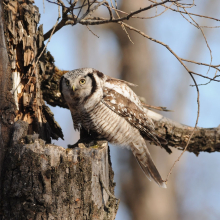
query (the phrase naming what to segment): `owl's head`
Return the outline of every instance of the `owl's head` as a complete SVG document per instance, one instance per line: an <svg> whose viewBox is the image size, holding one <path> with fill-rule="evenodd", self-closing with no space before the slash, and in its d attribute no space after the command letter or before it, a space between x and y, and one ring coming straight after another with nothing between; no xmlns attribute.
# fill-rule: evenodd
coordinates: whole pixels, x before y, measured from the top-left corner
<svg viewBox="0 0 220 220"><path fill-rule="evenodd" d="M66 101L68 105L80 103L82 103L90 97L97 90L103 87L106 76L102 73L92 68L80 68L82 69L77 69L66 73L61 77L60 84L60 91Z"/></svg>

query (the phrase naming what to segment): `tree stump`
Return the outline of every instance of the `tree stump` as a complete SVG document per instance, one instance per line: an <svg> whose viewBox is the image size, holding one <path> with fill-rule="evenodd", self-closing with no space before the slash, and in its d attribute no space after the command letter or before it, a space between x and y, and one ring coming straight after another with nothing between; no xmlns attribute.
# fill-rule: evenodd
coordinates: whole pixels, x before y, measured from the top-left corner
<svg viewBox="0 0 220 220"><path fill-rule="evenodd" d="M15 124L11 147L5 159L3 178L3 190L2 219L8 220L29 219L45 219L49 220L54 219L58 220L65 219L77 219L81 220L86 219L107 219L111 220L115 219L116 214L118 207L118 200L112 195L114 192L113 173L109 156L108 144L104 141L99 143L93 147L86 148L82 143L73 149L47 144L41 139L37 139L37 135L26 135L22 137L29 126L24 121L18 121Z"/></svg>

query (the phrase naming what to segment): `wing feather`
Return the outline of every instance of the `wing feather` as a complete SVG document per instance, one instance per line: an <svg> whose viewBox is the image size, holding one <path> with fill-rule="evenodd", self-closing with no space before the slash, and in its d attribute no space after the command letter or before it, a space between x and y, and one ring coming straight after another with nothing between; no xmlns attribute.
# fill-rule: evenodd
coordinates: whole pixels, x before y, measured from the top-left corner
<svg viewBox="0 0 220 220"><path fill-rule="evenodd" d="M122 83L123 82L116 82L116 78L115 80L109 81L105 84L104 91L104 95L102 101L103 103L113 111L119 115L125 118L130 124L138 129L141 133L144 138L153 142L158 145L165 144L166 140L157 135L154 128L154 124L151 118L148 117L144 111L143 107L138 97L127 85Z"/></svg>
<svg viewBox="0 0 220 220"><path fill-rule="evenodd" d="M136 87L137 87L137 85L124 80L118 79L108 76L107 80L105 81L112 83L123 83L127 85L133 87L131 86Z"/></svg>

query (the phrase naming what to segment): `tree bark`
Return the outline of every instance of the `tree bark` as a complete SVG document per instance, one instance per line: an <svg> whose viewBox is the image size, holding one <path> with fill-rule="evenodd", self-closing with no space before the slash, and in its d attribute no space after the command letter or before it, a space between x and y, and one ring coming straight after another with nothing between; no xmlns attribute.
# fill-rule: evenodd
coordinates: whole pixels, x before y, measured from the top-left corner
<svg viewBox="0 0 220 220"><path fill-rule="evenodd" d="M63 138L62 131L49 108L43 101L41 87L42 80L48 79L46 73L48 65L53 66L54 59L47 59L50 53L44 51L37 64L38 58L44 48L43 27L37 28L40 16L38 8L32 4L33 1L8 0L0 4L0 86L0 104L1 108L0 127L0 163L1 167L0 212L0 219L58 219L114 219L118 208L118 201L114 196L114 187L113 176L107 143L97 143L94 148L82 148L83 144L73 149L66 149L50 144L51 139Z"/></svg>
<svg viewBox="0 0 220 220"><path fill-rule="evenodd" d="M112 194L114 193L113 172L111 168L107 142L102 142L92 148L87 148L82 144L73 149L68 149L50 144L45 144L45 142L33 135L26 136L22 131L28 131L28 124L23 121L17 121L14 126L14 130L12 139L13 141L10 150L5 159L6 164L3 176L3 219L11 220L24 219L104 219L114 220L118 207L118 200Z"/></svg>
<svg viewBox="0 0 220 220"><path fill-rule="evenodd" d="M10 92L12 88L11 75L11 70L8 57L6 40L4 32L5 34L6 29L4 25L4 10L2 0L0 3L0 116L1 114L0 121L0 180L2 179L1 174L3 164L5 155L10 139L10 135L12 127L15 111L15 101L12 96ZM0 183L0 191L2 191L1 184L1 180ZM2 201L1 197L1 193L0 196L0 201Z"/></svg>

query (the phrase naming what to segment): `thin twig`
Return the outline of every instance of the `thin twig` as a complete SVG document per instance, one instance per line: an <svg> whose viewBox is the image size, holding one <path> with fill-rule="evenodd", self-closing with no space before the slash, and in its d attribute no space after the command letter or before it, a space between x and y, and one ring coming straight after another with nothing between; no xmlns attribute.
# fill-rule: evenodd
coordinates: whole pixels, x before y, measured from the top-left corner
<svg viewBox="0 0 220 220"><path fill-rule="evenodd" d="M90 15L102 5L108 3L104 0L101 2L100 2L88 11L85 11L87 12L83 15L78 19L77 19L76 23L80 23L80 21L84 19L88 16ZM111 20L112 19L108 20L111 21Z"/></svg>
<svg viewBox="0 0 220 220"><path fill-rule="evenodd" d="M179 2L177 2L174 4L181 8L191 8L195 6L194 1L194 0L193 1L193 3L191 4L187 4Z"/></svg>
<svg viewBox="0 0 220 220"><path fill-rule="evenodd" d="M183 14L179 9L179 7L176 8L178 9L181 16L188 22L195 27L198 28L197 26L184 16Z"/></svg>
<svg viewBox="0 0 220 220"><path fill-rule="evenodd" d="M213 60L212 53L211 48L210 48L207 40L203 30L199 25L192 17L186 10L184 7L184 10L188 15L191 19L196 25L200 30L203 36L206 43L207 47L208 48L210 52L210 56L211 58L209 68L207 72L207 74L208 74L210 70L210 66L212 63L212 58Z"/></svg>
<svg viewBox="0 0 220 220"><path fill-rule="evenodd" d="M134 43L130 37L130 36L127 31L124 25L123 24L122 22L121 26L122 28L125 32L129 40L133 45ZM112 0L111 1L111 5L113 10L116 9L117 10L118 9L114 8L112 1ZM117 14L118 18L120 18L119 14L116 10L115 12ZM117 3L116 2L116 4L117 4Z"/></svg>
<svg viewBox="0 0 220 220"><path fill-rule="evenodd" d="M114 19L113 18L113 14L111 10L111 8L108 3L105 3L106 6L109 12L110 16L110 20Z"/></svg>
<svg viewBox="0 0 220 220"><path fill-rule="evenodd" d="M202 28L220 28L220 26L199 26Z"/></svg>
<svg viewBox="0 0 220 220"><path fill-rule="evenodd" d="M98 38L100 37L94 33L88 26L86 26L91 33Z"/></svg>
<svg viewBox="0 0 220 220"><path fill-rule="evenodd" d="M205 66L209 66L217 70L218 71L220 71L220 68L217 67L220 67L220 65L212 65L200 62L197 62L195 61L182 58L180 59L183 61L184 61L196 64Z"/></svg>
<svg viewBox="0 0 220 220"><path fill-rule="evenodd" d="M211 78L203 75L201 74L195 73L197 72L189 71L190 73L201 77L204 78L208 79L212 81L220 82L220 80L217 80L215 79L216 77Z"/></svg>
<svg viewBox="0 0 220 220"><path fill-rule="evenodd" d="M194 13L189 13L189 12L187 13L191 15L200 17L209 19L217 21L220 21L220 19L218 19L216 18L203 15L196 14ZM179 14L180 11L173 8L168 8L171 10L175 12L178 12ZM151 0L149 0L150 2L155 3L155 1ZM167 8L169 6L163 5L162 6ZM187 14L186 12L182 11L180 12L186 14Z"/></svg>
<svg viewBox="0 0 220 220"><path fill-rule="evenodd" d="M132 17L132 18L145 19L150 19L155 18L165 13L168 9L172 7L174 3L171 4L171 5L159 14L155 15L156 16L147 17L133 16Z"/></svg>
<svg viewBox="0 0 220 220"><path fill-rule="evenodd" d="M85 25L96 25L108 23L114 22L117 23L120 21L128 20L130 18L134 15L140 13L140 12L149 10L160 5L164 4L168 2L175 2L179 0L173 1L169 0L165 0L165 1L159 3L153 4L147 7L140 9L136 11L132 12L126 16L116 19L108 20L110 19L104 18L100 20L97 20L93 21L90 17L88 20L82 19L79 21L77 22Z"/></svg>
<svg viewBox="0 0 220 220"><path fill-rule="evenodd" d="M34 72L36 68L40 58L46 49L48 44L49 44L49 43L51 39L55 29L58 23L61 16L60 17L60 12L57 19L57 20L54 26L49 39L48 40L46 44L38 57L35 63L35 65L33 69L29 79L27 83L28 84L29 84L32 78Z"/></svg>
<svg viewBox="0 0 220 220"><path fill-rule="evenodd" d="M77 20L82 10L82 7L81 7L78 13L77 18ZM84 4L86 0L84 0L82 5L84 5ZM88 12L89 11L85 12L88 13ZM77 23L77 22L78 21L74 22Z"/></svg>
<svg viewBox="0 0 220 220"><path fill-rule="evenodd" d="M136 14L140 14L139 13L150 9L156 7L160 5L162 5L168 2L176 2L179 0L174 1L166 0L165 1L153 4L147 7L143 8L140 9L130 13L127 17L127 20L131 17Z"/></svg>

